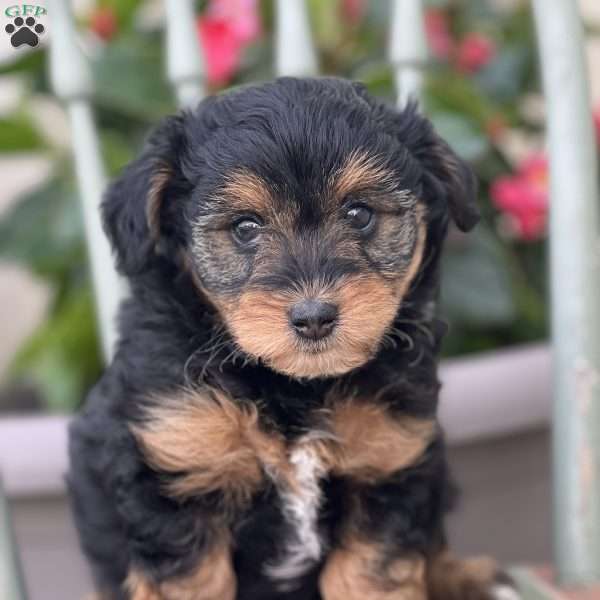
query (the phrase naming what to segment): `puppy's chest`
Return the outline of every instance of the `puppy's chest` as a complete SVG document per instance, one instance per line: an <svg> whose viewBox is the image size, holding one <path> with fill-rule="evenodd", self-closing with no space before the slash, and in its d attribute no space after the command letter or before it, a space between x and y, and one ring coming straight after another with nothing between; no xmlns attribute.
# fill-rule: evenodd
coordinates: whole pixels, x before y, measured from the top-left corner
<svg viewBox="0 0 600 600"><path fill-rule="evenodd" d="M283 527L273 557L264 564L265 573L275 580L290 581L300 576L322 557L325 544L318 527L321 510L325 502L324 482L331 478L345 478L369 484L382 480L418 460L434 435L435 427L433 421L389 414L385 408L367 400L341 400L315 415L315 425L291 441L273 428L264 427L257 406L240 404L220 394L186 394L174 401L162 404L151 410L142 424L132 428L147 461L154 469L171 474L166 492L177 499L187 499L213 492L220 492L226 513L252 518L248 511L262 491L272 489Z"/></svg>

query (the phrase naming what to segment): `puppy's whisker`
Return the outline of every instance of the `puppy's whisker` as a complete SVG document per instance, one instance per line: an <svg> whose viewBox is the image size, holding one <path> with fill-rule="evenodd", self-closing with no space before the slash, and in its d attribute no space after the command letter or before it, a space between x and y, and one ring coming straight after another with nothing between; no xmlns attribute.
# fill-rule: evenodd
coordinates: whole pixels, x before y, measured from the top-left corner
<svg viewBox="0 0 600 600"><path fill-rule="evenodd" d="M415 345L414 339L406 332L396 327L392 327L388 332L388 335L393 338L399 338L406 343L406 348L403 349L406 351L410 351L414 349Z"/></svg>
<svg viewBox="0 0 600 600"><path fill-rule="evenodd" d="M226 342L221 344L214 347L210 353L204 364L200 373L200 379L203 379L206 375L210 366L218 355L221 350L227 346Z"/></svg>
<svg viewBox="0 0 600 600"><path fill-rule="evenodd" d="M210 339L202 345L195 350L195 352L201 352L211 350L215 345L223 340L225 336L225 330L216 336Z"/></svg>
<svg viewBox="0 0 600 600"><path fill-rule="evenodd" d="M417 356L414 360L409 363L409 367L413 368L419 364L423 358L425 353L425 351L422 345L419 348L419 352Z"/></svg>
<svg viewBox="0 0 600 600"><path fill-rule="evenodd" d="M240 350L238 348L234 348L233 350L222 359L219 365L219 369L222 373L224 365L228 363L227 362L231 361L232 364L236 364L235 363L236 358L240 356L241 354Z"/></svg>
<svg viewBox="0 0 600 600"><path fill-rule="evenodd" d="M435 338L433 333L427 325L426 321L419 320L401 319L397 319L395 323L400 323L414 326L417 329L425 336L430 344L433 345L435 344Z"/></svg>
<svg viewBox="0 0 600 600"><path fill-rule="evenodd" d="M194 379L189 372L193 361L203 354L209 354L199 374L199 379L203 379L207 372L207 369L219 352L229 344L229 337L226 328L220 324L214 328L215 334L193 351L187 359L184 365L183 372L184 379L187 384L194 385Z"/></svg>
<svg viewBox="0 0 600 600"><path fill-rule="evenodd" d="M392 334L391 333L387 333L385 334L384 334L381 340L381 347L396 349L398 345L396 340Z"/></svg>

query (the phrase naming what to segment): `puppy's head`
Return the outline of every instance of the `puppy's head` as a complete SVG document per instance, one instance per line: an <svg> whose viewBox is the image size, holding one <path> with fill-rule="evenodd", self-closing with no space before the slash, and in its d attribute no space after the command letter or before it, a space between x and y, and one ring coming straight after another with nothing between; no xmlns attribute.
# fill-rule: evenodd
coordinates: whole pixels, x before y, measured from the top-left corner
<svg viewBox="0 0 600 600"><path fill-rule="evenodd" d="M443 235L449 214L463 231L473 226L478 217L473 176L412 106L399 113L368 97L361 86L333 79L311 80L282 79L270 84L248 88L204 101L195 112L167 119L151 138L143 154L111 188L104 204L105 225L116 250L120 271L131 277L152 267L159 257L182 257L197 286L208 297L241 350L276 370L297 378L331 376L359 367L373 356L422 268L433 235Z"/></svg>

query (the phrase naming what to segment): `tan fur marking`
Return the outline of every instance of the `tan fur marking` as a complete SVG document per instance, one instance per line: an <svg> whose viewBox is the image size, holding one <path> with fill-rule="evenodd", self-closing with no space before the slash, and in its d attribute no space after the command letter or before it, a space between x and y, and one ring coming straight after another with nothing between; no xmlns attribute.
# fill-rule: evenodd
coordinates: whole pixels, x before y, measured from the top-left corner
<svg viewBox="0 0 600 600"><path fill-rule="evenodd" d="M129 593L130 600L163 600L157 588L147 579L140 573L136 571L130 571L126 581L125 586Z"/></svg>
<svg viewBox="0 0 600 600"><path fill-rule="evenodd" d="M267 362L272 358L290 352L293 339L289 330L288 315L288 310L294 301L293 294L252 290L243 293L237 303L233 302L223 311L234 335L244 350L252 355L264 357Z"/></svg>
<svg viewBox="0 0 600 600"><path fill-rule="evenodd" d="M245 171L239 171L231 175L221 189L220 193L228 199L228 204L240 210L249 210L255 212L260 215L272 210L272 198L270 189L267 183L262 180L258 175Z"/></svg>
<svg viewBox="0 0 600 600"><path fill-rule="evenodd" d="M157 584L151 582L139 572L132 571L127 578L126 586L129 591L131 600L234 600L236 596L237 583L232 564L230 552L228 546L223 545L214 548L212 552L204 556L198 568L190 574Z"/></svg>
<svg viewBox="0 0 600 600"><path fill-rule="evenodd" d="M382 558L383 554L378 547L368 542L354 539L331 553L321 574L319 585L323 600L426 600L425 568L424 559L415 555L397 559L388 564Z"/></svg>
<svg viewBox="0 0 600 600"><path fill-rule="evenodd" d="M392 321L399 307L401 298L392 287L381 278L374 276L359 276L355 278L348 278L340 287L336 297L340 308L339 339L340 344L352 354L356 354L356 359L362 360L356 365L361 364L377 350L382 336Z"/></svg>
<svg viewBox="0 0 600 600"><path fill-rule="evenodd" d="M422 264L426 240L426 225L421 221L418 227L417 240L411 261L403 277L398 280L397 285L397 292L401 298L407 294Z"/></svg>
<svg viewBox="0 0 600 600"><path fill-rule="evenodd" d="M274 434L268 435L260 429L256 406L240 406L220 393L214 392L185 392L175 399L161 399L149 410L145 422L131 427L149 463L158 470L173 473L183 473L168 485L168 493L176 497L183 498L219 489L236 502L246 502L260 485L263 479L262 464L274 469L284 468L285 449L283 440Z"/></svg>
<svg viewBox="0 0 600 600"><path fill-rule="evenodd" d="M371 483L388 476L417 462L433 438L436 430L435 422L431 419L420 419L408 416L398 417L391 416L383 406L363 401L351 400L333 406L330 420L332 432L336 441L326 441L320 445L325 463L334 474L353 478L365 482Z"/></svg>
<svg viewBox="0 0 600 600"><path fill-rule="evenodd" d="M487 557L479 557L468 559L459 559L446 552L442 552L428 562L427 569L427 577L429 593L431 600L463 600L463 598L483 598L488 597L490 588L494 583L499 571L496 561Z"/></svg>
<svg viewBox="0 0 600 600"><path fill-rule="evenodd" d="M372 188L376 186L385 187L389 186L393 180L392 174L387 170L379 165L376 158L362 151L356 151L351 154L344 165L332 178L334 196L339 200L343 200L347 195L361 191L368 188Z"/></svg>
<svg viewBox="0 0 600 600"><path fill-rule="evenodd" d="M151 237L156 243L160 237L160 213L162 205L164 189L172 175L172 171L169 165L160 163L151 178L150 186L146 206L146 218Z"/></svg>

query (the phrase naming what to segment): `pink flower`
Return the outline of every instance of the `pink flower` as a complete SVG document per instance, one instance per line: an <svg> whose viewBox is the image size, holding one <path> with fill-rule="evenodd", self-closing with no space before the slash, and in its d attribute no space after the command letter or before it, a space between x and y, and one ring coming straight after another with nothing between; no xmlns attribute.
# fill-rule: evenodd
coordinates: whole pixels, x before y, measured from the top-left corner
<svg viewBox="0 0 600 600"><path fill-rule="evenodd" d="M484 124L485 130L488 135L493 142L496 142L503 134L506 130L507 126L505 119L501 113L498 113L491 116Z"/></svg>
<svg viewBox="0 0 600 600"><path fill-rule="evenodd" d="M261 35L261 26L257 8L257 0L211 0L205 12L198 19L198 30L202 45L206 64L208 82L213 85L223 85L229 82L239 67L243 51L247 46Z"/></svg>
<svg viewBox="0 0 600 600"><path fill-rule="evenodd" d="M495 56L497 51L494 42L488 37L478 33L470 33L465 36L459 44L456 53L456 64L458 69L465 73L472 73L476 72L489 63Z"/></svg>
<svg viewBox="0 0 600 600"><path fill-rule="evenodd" d="M105 41L109 41L114 37L118 30L118 21L117 16L111 6L97 7L90 16L89 25L90 30L94 32L99 38Z"/></svg>
<svg viewBox="0 0 600 600"><path fill-rule="evenodd" d="M340 7L341 13L346 21L353 25L357 25L363 19L367 6L367 0L342 0Z"/></svg>
<svg viewBox="0 0 600 600"><path fill-rule="evenodd" d="M425 31L432 54L439 59L446 60L452 54L454 47L454 41L450 32L448 17L445 11L435 8L428 8L425 13Z"/></svg>
<svg viewBox="0 0 600 600"><path fill-rule="evenodd" d="M493 203L503 214L505 221L512 233L518 238L525 241L532 241L541 238L546 230L548 207L548 163L545 155L537 154L531 156L520 164L515 174L498 178L491 186L490 192Z"/></svg>
<svg viewBox="0 0 600 600"><path fill-rule="evenodd" d="M594 109L593 114L593 118L594 126L596 134L596 138L599 145L600 145L600 105Z"/></svg>

